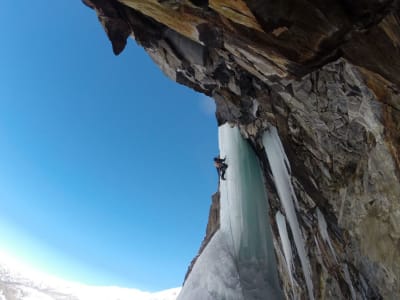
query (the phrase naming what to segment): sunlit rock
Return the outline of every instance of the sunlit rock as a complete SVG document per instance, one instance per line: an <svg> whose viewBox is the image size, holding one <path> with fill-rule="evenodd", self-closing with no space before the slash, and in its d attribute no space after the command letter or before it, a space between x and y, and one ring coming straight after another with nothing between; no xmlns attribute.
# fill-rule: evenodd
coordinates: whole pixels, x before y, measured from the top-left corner
<svg viewBox="0 0 400 300"><path fill-rule="evenodd" d="M254 150L261 167L267 193L266 202L270 208L270 227L273 239L280 285L286 298L308 298L311 294L317 299L400 299L400 181L400 27L399 2L390 0L318 1L293 0L271 1L252 0L226 1L221 0L197 1L181 0L170 3L154 0L87 0L96 11L113 45L114 52L118 54L124 45L123 39L129 35L142 45L165 74L175 81L214 98L216 103L216 116L220 126L226 123L235 124ZM274 162L262 137L270 128L276 128L276 139L280 139L286 163L291 168L285 176L293 202L293 208L289 208L281 193ZM210 242L200 250L203 254L215 239L208 232L205 240ZM201 253L198 260L192 265L192 273L201 259ZM229 273L230 265L224 271ZM297 218L298 228L294 224Z"/></svg>

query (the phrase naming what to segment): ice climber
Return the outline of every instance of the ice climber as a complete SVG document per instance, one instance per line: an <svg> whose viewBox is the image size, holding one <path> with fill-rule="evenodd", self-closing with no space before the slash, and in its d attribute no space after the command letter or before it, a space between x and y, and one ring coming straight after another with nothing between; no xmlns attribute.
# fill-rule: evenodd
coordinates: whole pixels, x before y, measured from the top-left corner
<svg viewBox="0 0 400 300"><path fill-rule="evenodd" d="M225 173L228 166L225 162L226 158L223 159L218 156L219 157L214 157L214 164L217 170L219 177L223 180L225 180Z"/></svg>

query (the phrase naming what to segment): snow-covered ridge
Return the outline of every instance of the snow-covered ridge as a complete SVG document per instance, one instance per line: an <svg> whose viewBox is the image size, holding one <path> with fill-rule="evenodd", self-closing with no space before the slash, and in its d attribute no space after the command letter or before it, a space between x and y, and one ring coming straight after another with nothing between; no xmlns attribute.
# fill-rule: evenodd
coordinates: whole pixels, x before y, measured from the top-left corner
<svg viewBox="0 0 400 300"><path fill-rule="evenodd" d="M27 267L11 257L5 254L0 252L0 300L129 300L176 300L181 288L175 288L153 293L134 289L111 286L91 286L64 280L42 273Z"/></svg>

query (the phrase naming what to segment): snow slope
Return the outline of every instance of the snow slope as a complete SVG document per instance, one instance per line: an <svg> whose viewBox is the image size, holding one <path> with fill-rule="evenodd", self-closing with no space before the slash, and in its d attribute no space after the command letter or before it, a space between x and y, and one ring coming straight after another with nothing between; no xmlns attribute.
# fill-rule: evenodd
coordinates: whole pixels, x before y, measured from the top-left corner
<svg viewBox="0 0 400 300"><path fill-rule="evenodd" d="M221 226L197 260L178 298L180 300L228 300L281 299L282 295L279 284L271 232L269 227L267 199L260 167L255 154L249 145L241 136L238 129L225 124L219 128L219 143L221 157L226 157L228 168L226 174L226 181L220 181Z"/></svg>
<svg viewBox="0 0 400 300"><path fill-rule="evenodd" d="M4 253L0 253L0 300L175 300L181 288L176 288L154 293L146 292L134 289L115 287L90 286L67 281L44 274L28 268Z"/></svg>

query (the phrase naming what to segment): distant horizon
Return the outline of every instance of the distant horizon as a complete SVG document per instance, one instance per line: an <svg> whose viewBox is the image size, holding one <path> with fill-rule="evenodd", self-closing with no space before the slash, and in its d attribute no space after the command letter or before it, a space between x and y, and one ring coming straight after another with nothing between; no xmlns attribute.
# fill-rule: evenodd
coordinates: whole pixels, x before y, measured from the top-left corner
<svg viewBox="0 0 400 300"><path fill-rule="evenodd" d="M34 269L4 252L0 251L0 282L9 293L14 290L14 293L18 294L17 290L22 290L29 289L23 293L24 297L20 299L42 299L48 299L48 295L45 291L60 293L68 296L77 297L81 300L103 299L112 300L110 299L121 300L133 299L138 300L155 300L157 299L164 300L168 299L175 300L181 291L181 287L174 287L157 291L147 291L121 286L102 286L90 285L79 282L69 281ZM0 290L0 298L2 294L3 290Z"/></svg>
<svg viewBox="0 0 400 300"><path fill-rule="evenodd" d="M45 283L50 285L55 283L62 284L80 285L94 287L115 287L125 289L135 290L144 292L153 293L161 292L166 290L179 289L182 287L180 286L176 286L161 290L153 291L147 291L134 288L130 287L115 285L94 285L82 282L66 279L46 272L42 270L36 268L25 261L13 256L13 255L4 251L0 250L0 266L12 269L12 272L18 273L20 275L25 278L37 281L44 281Z"/></svg>

